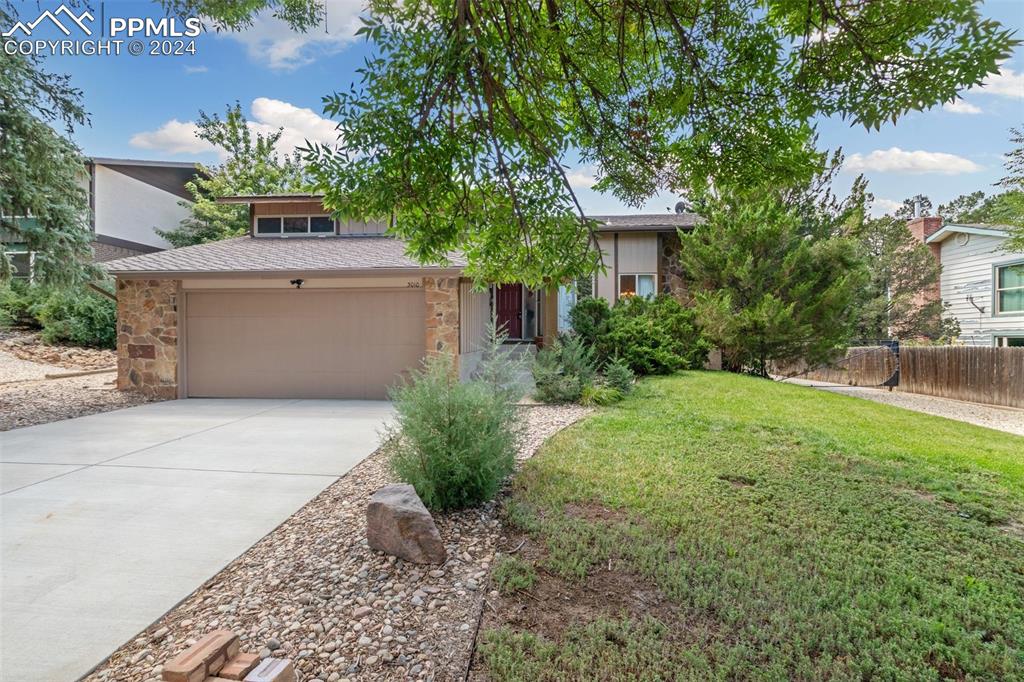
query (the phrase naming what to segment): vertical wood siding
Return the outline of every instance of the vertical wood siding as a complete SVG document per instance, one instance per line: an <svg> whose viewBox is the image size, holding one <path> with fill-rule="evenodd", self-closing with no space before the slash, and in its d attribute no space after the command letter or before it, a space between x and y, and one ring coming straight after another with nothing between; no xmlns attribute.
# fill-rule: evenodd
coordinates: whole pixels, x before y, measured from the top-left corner
<svg viewBox="0 0 1024 682"><path fill-rule="evenodd" d="M473 291L472 282L465 280L460 282L460 346L462 354L481 350L481 345L486 333L486 326L489 320L489 293L486 289L482 291Z"/></svg>

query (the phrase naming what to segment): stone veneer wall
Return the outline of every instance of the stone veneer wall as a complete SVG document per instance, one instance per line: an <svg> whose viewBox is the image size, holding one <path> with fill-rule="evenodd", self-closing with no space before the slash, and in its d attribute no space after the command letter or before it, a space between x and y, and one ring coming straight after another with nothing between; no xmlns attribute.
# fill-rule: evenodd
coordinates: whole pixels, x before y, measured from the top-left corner
<svg viewBox="0 0 1024 682"><path fill-rule="evenodd" d="M136 390L148 396L164 399L176 399L178 392L177 368L178 318L177 306L178 280L147 280L119 279L117 283L118 332L117 339L118 373L118 388L122 390Z"/></svg>
<svg viewBox="0 0 1024 682"><path fill-rule="evenodd" d="M661 233L659 237L658 260L659 279L662 284L662 292L671 294L684 303L689 301L689 294L679 261L679 256L681 248L681 242L677 233Z"/></svg>
<svg viewBox="0 0 1024 682"><path fill-rule="evenodd" d="M429 357L441 355L450 355L457 367L459 352L459 321L459 277L423 277L422 282L425 293L426 312L425 317L426 343L426 355Z"/></svg>

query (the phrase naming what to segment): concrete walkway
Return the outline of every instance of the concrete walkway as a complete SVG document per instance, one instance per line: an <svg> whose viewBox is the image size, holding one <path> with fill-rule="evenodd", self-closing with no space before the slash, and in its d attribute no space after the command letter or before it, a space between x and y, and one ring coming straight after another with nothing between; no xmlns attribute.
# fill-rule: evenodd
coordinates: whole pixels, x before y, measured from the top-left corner
<svg viewBox="0 0 1024 682"><path fill-rule="evenodd" d="M784 380L789 383L817 388L831 392L862 398L932 415L943 417L1024 436L1024 410L973 403L932 396L868 387L851 386L796 378Z"/></svg>
<svg viewBox="0 0 1024 682"><path fill-rule="evenodd" d="M0 602L0 680L75 680L148 625L377 448L379 427L393 414L390 403L368 401L252 400L186 400L152 404L0 433Z"/></svg>

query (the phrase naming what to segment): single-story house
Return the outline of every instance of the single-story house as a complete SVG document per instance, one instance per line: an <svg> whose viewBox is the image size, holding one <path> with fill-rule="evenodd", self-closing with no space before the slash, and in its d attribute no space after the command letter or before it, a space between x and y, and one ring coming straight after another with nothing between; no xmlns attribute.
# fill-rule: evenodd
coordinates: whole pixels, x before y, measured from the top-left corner
<svg viewBox="0 0 1024 682"><path fill-rule="evenodd" d="M109 261L107 268L118 280L118 386L161 397L383 398L389 386L428 354L452 354L465 377L479 359L481 341L492 313L516 343L536 344L566 328L568 310L574 303L574 288L554 285L535 290L518 283L494 285L479 291L462 274L466 262L456 255L446 264L420 264L406 255L405 244L385 234L385 224L337 221L324 210L320 195L225 196L223 202L248 204L252 227L249 236ZM599 216L598 240L607 270L591 282L593 294L613 301L623 295L646 295L660 291L685 295L676 256L680 247L678 230L692 229L698 219L693 213L659 215Z"/></svg>
<svg viewBox="0 0 1024 682"><path fill-rule="evenodd" d="M973 346L1024 346L1024 254L1008 252L1002 249L1011 229L1005 226L943 223L941 218L916 219L925 224L923 237L942 266L938 294L948 307L948 313L957 319L961 328L959 342Z"/></svg>

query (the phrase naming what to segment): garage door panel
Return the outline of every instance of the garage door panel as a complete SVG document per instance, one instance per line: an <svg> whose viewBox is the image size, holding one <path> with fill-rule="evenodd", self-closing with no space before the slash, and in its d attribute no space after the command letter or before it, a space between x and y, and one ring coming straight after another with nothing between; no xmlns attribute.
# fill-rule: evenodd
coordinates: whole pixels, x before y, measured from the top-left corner
<svg viewBox="0 0 1024 682"><path fill-rule="evenodd" d="M421 290L328 291L320 290L256 291L238 292L189 292L187 301L186 350L187 391L194 397L358 398L384 398L388 387L420 362L424 349L424 298Z"/></svg>

